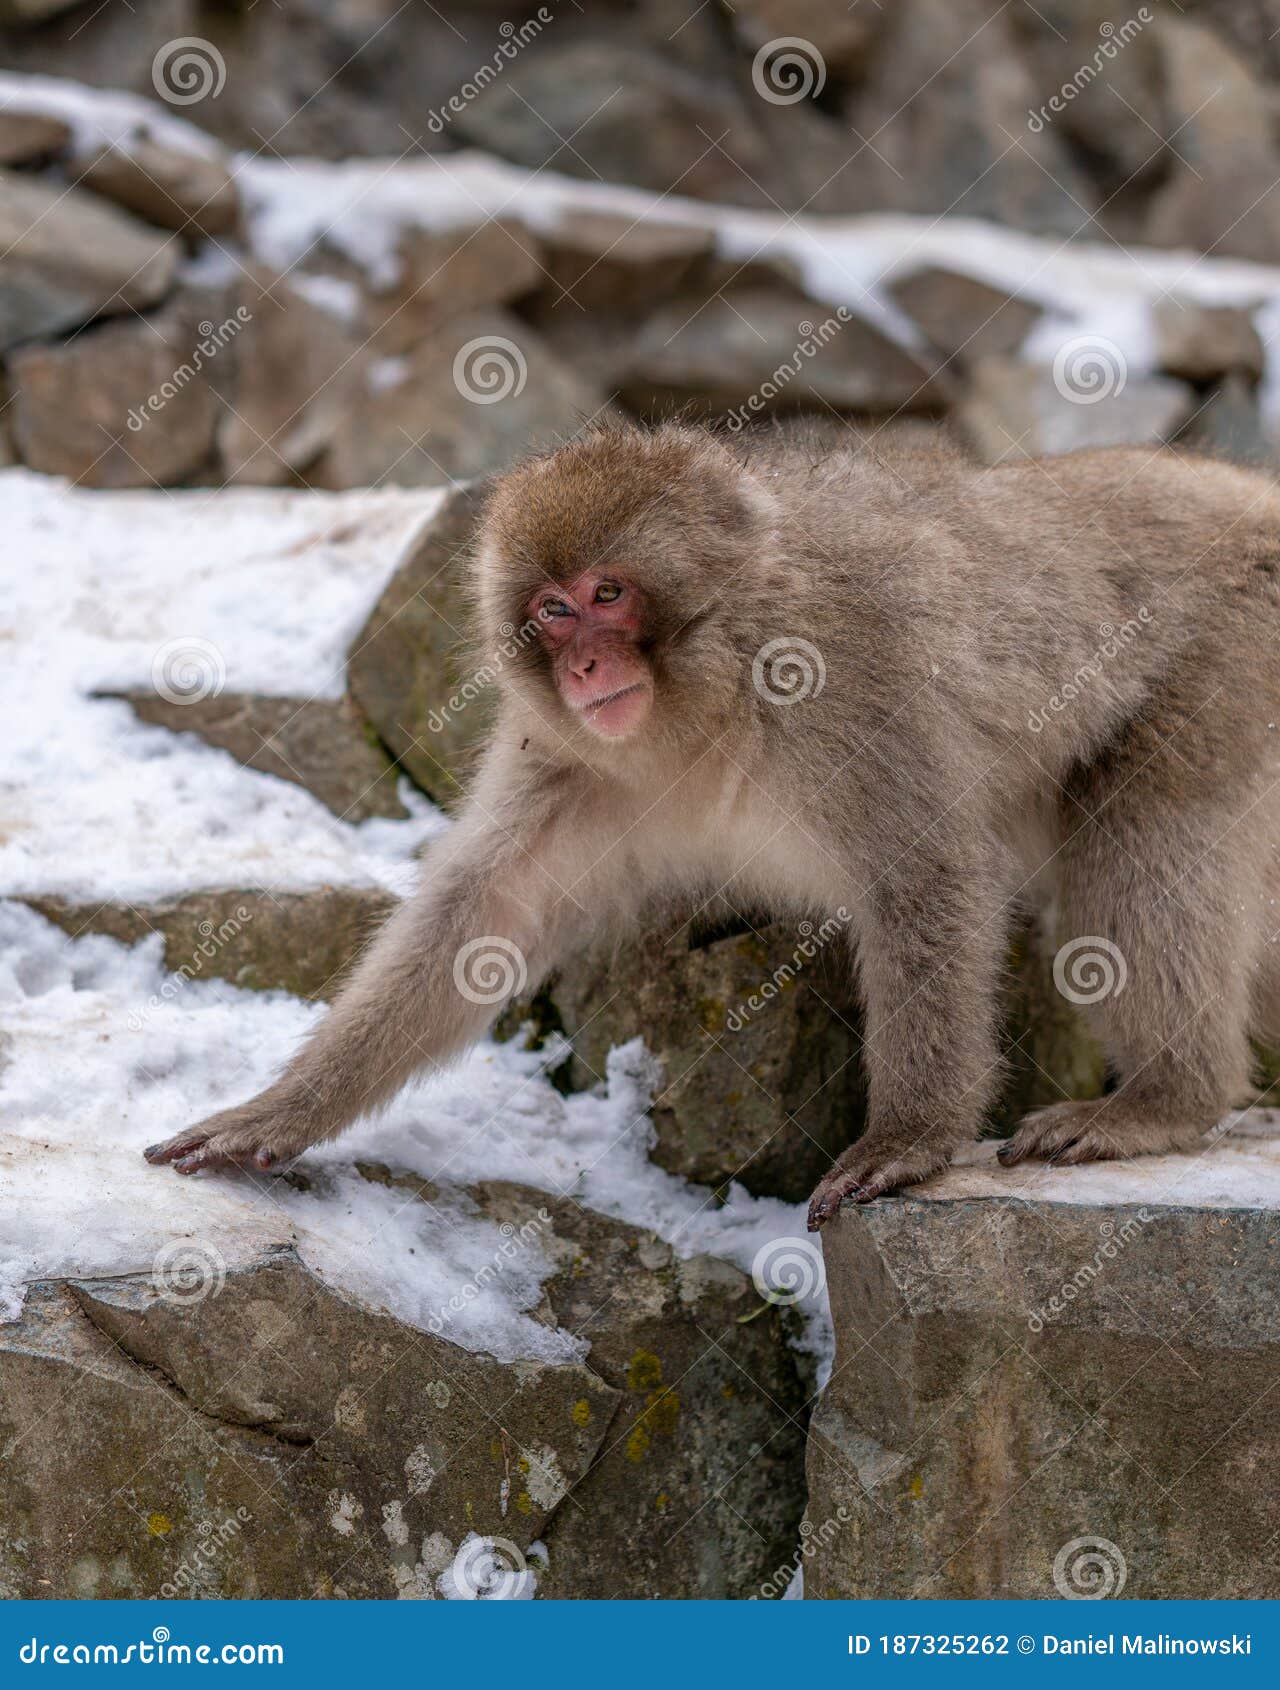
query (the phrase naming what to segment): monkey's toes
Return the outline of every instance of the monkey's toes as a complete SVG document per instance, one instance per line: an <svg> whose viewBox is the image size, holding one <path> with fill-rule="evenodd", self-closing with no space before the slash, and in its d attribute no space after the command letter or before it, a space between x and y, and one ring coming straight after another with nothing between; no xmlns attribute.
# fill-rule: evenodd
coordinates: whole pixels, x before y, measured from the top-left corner
<svg viewBox="0 0 1280 1690"><path fill-rule="evenodd" d="M1069 1102L1046 1107L1026 1117L1013 1136L998 1149L997 1158L1003 1167L1014 1167L1028 1158L1043 1159L1055 1165L1069 1165L1095 1159L1109 1159L1125 1153L1122 1144L1109 1129L1105 1111L1095 1102Z"/></svg>

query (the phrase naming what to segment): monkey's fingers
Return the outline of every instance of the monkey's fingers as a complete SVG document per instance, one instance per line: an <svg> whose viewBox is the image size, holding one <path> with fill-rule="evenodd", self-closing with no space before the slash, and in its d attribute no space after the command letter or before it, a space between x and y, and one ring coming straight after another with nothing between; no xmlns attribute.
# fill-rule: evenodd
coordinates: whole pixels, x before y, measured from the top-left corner
<svg viewBox="0 0 1280 1690"><path fill-rule="evenodd" d="M208 1141L209 1135L208 1131L199 1127L191 1127L162 1142L146 1148L143 1153L145 1159L153 1165L163 1165L167 1163L175 1163L198 1149Z"/></svg>
<svg viewBox="0 0 1280 1690"><path fill-rule="evenodd" d="M167 1141L147 1148L143 1153L146 1160L153 1165L170 1164L178 1174L188 1175L206 1169L236 1167L266 1172L276 1167L281 1159L255 1137L233 1132L219 1132L207 1124L186 1129Z"/></svg>
<svg viewBox="0 0 1280 1690"><path fill-rule="evenodd" d="M862 1205L902 1187L918 1183L947 1166L949 1155L944 1151L922 1150L908 1154L890 1155L886 1160L864 1155L843 1168L837 1167L820 1183L811 1200L807 1223L809 1231L818 1231L837 1212L845 1198Z"/></svg>

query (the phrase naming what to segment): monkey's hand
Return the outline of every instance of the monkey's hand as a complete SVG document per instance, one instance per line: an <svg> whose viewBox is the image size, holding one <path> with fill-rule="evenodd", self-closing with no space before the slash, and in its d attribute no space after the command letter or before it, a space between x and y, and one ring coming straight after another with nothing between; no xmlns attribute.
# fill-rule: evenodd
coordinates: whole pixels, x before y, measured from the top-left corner
<svg viewBox="0 0 1280 1690"><path fill-rule="evenodd" d="M264 1172L276 1170L302 1152L314 1138L284 1110L267 1105L265 1097L212 1116L181 1131L168 1140L145 1149L144 1156L152 1165L170 1164L178 1174L192 1174L206 1168L240 1167Z"/></svg>
<svg viewBox="0 0 1280 1690"><path fill-rule="evenodd" d="M843 1154L816 1188L809 1205L807 1226L809 1231L816 1232L835 1214L846 1197L858 1203L865 1203L902 1187L920 1182L946 1167L951 1159L951 1147L922 1140L909 1145L873 1134L859 1141Z"/></svg>

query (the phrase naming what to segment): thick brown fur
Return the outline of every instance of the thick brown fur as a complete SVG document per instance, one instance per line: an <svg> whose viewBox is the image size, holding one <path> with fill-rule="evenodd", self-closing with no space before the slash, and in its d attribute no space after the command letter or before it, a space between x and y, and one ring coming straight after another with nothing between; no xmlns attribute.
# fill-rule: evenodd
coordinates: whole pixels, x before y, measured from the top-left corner
<svg viewBox="0 0 1280 1690"><path fill-rule="evenodd" d="M1097 1104L1062 1103L1025 1120L1003 1156L1120 1157L1194 1143L1247 1085L1249 1033L1280 1040L1280 864L1280 496L1268 480L1215 462L1121 448L983 470L946 451L837 449L785 432L744 443L685 428L599 431L505 475L489 505L478 554L477 599L486 636L525 622L530 592L606 562L641 584L650 609L642 643L656 681L655 708L641 733L616 742L590 734L557 695L537 641L504 673L502 714L465 815L427 859L422 888L388 923L313 1039L269 1090L147 1153L187 1171L231 1161L265 1168L298 1155L480 1035L497 1006L473 1004L454 982L459 949L485 935L519 948L531 984L579 944L639 922L673 898L824 916L845 905L865 1014L871 1123L815 1193L810 1224L820 1225L847 1194L865 1200L932 1173L979 1131L998 1075L995 1001L1010 923L1021 905L1047 906L1060 940L1104 939L1124 983L1087 1008L1117 1073L1117 1090ZM777 640L816 649L824 675L785 703L752 678L758 653Z"/></svg>

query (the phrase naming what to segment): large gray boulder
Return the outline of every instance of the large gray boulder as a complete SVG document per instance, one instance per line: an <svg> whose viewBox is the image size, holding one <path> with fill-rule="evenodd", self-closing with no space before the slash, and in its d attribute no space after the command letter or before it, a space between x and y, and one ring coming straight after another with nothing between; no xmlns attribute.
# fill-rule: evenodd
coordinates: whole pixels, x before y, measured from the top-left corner
<svg viewBox="0 0 1280 1690"><path fill-rule="evenodd" d="M655 933L615 952L568 963L536 998L507 1012L505 1032L525 1023L534 1039L553 1029L569 1036L574 1053L558 1077L570 1088L590 1088L603 1077L609 1049L641 1034L665 1075L652 1109L655 1160L669 1171L718 1189L735 1179L753 1193L801 1201L866 1123L861 1023L843 921L779 922L719 936L698 933L675 916L655 925ZM1033 924L1017 934L1006 970L1002 1034L1007 1073L992 1125L1010 1129L1028 1109L1070 1097L1097 1097L1106 1079L1103 1055L1081 1019L1053 985L1051 936Z"/></svg>
<svg viewBox="0 0 1280 1690"><path fill-rule="evenodd" d="M386 747L420 787L441 805L456 805L465 779L493 717L496 671L492 663L478 667L465 656L469 612L465 584L471 566L472 542L485 494L482 485L452 492L387 586L352 646L348 662L348 682L354 697Z"/></svg>
<svg viewBox="0 0 1280 1690"><path fill-rule="evenodd" d="M1129 444L1159 444L1172 440L1193 411L1194 394L1186 384L1165 376L1131 376L1121 349L1104 338L1082 336L1062 349L1054 368L1022 363L1010 358L984 358L974 367L965 397L957 412L958 425L974 452L988 465L1085 448Z"/></svg>
<svg viewBox="0 0 1280 1690"><path fill-rule="evenodd" d="M343 975L364 944L396 904L393 896L377 886L326 886L307 891L281 891L258 887L219 887L144 903L104 900L82 901L55 894L31 895L22 900L72 936L100 934L133 946L157 931L164 941L164 966L173 978L163 994L178 993L188 981L217 977L252 990L283 990L308 999L332 999Z"/></svg>
<svg viewBox="0 0 1280 1690"><path fill-rule="evenodd" d="M0 1508L7 1524L0 1556L0 1594L11 1597L409 1597L488 1593L490 1560L508 1574L542 1573L546 1595L726 1598L749 1595L793 1548L803 1504L803 1385L778 1320L740 1271L705 1257L683 1262L637 1229L517 1186L486 1186L460 1197L372 1166L365 1179L401 1185L405 1204L429 1203L438 1224L458 1224L458 1202L494 1225L496 1278L508 1257L536 1251L549 1269L533 1319L549 1329L542 1360L468 1350L453 1335L447 1302L422 1330L362 1304L311 1273L284 1234L246 1263L229 1265L199 1240L117 1279L48 1281L31 1286L19 1320L0 1328ZM489 1278L450 1289L468 1300L485 1294Z"/></svg>
<svg viewBox="0 0 1280 1690"><path fill-rule="evenodd" d="M106 488L172 486L210 471L221 402L209 377L209 351L230 359L214 336L223 319L238 328L236 318L225 319L216 298L196 296L175 299L147 318L135 316L105 322L67 341L19 347L8 359L13 392L11 425L17 449L26 465L46 473L64 475L80 485Z"/></svg>
<svg viewBox="0 0 1280 1690"><path fill-rule="evenodd" d="M88 192L0 171L0 349L84 323L98 316L145 308L163 297L173 283L180 247L172 236L155 231Z"/></svg>
<svg viewBox="0 0 1280 1690"><path fill-rule="evenodd" d="M356 823L373 816L403 818L408 814L398 795L395 769L372 729L351 699L294 698L224 692L204 697L181 698L148 691L101 695L123 697L142 721L178 732L192 732L206 743L228 752L241 764L305 788L341 819Z"/></svg>
<svg viewBox="0 0 1280 1690"><path fill-rule="evenodd" d="M1277 1123L1269 1114L1195 1153L1065 1169L998 1169L991 1146L973 1148L952 1171L910 1192L863 1207L847 1204L821 1235L838 1353L810 1432L806 1598L1275 1598L1280 1588L1272 1547L1280 1503L1273 1394L1280 1357L1280 1310L1273 1292L1280 1228Z"/></svg>

